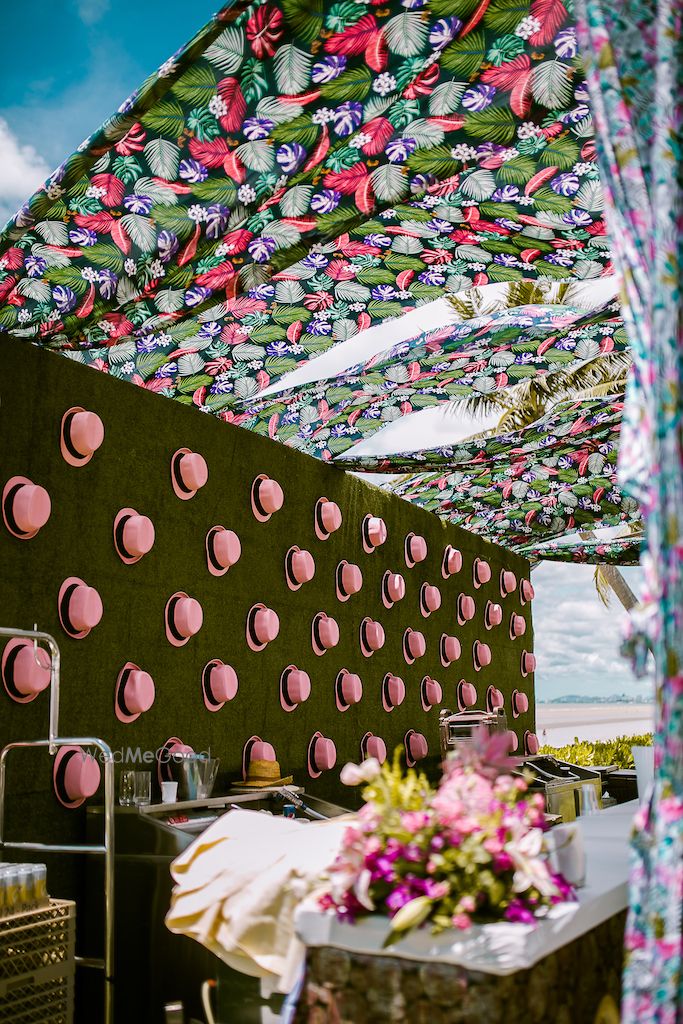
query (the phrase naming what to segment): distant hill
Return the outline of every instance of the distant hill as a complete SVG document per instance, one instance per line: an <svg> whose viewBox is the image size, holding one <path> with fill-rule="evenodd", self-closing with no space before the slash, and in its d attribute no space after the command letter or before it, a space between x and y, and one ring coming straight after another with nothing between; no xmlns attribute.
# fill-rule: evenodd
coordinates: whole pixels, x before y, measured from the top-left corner
<svg viewBox="0 0 683 1024"><path fill-rule="evenodd" d="M591 696L572 694L550 699L537 699L536 704L627 704L631 705L648 704L652 704L653 701L644 697L636 697L627 695L622 693L608 696Z"/></svg>

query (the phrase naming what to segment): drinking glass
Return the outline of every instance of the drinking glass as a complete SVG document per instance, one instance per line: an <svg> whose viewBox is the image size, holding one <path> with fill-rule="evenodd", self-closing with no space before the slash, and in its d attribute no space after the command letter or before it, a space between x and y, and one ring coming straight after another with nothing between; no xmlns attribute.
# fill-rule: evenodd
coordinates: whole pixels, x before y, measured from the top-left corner
<svg viewBox="0 0 683 1024"><path fill-rule="evenodd" d="M134 804L137 806L145 806L151 804L151 772L147 771L136 771L134 774Z"/></svg>
<svg viewBox="0 0 683 1024"><path fill-rule="evenodd" d="M208 799L211 795L216 778L220 762L219 759L207 758L203 758L196 761L197 769L197 800L203 800Z"/></svg>
<svg viewBox="0 0 683 1024"><path fill-rule="evenodd" d="M590 783L583 783L581 787L581 815L591 815L597 813L599 809L598 807L597 794L594 786Z"/></svg>
<svg viewBox="0 0 683 1024"><path fill-rule="evenodd" d="M120 777L119 804L122 806L131 806L134 804L135 790L135 772L132 770L121 770Z"/></svg>
<svg viewBox="0 0 683 1024"><path fill-rule="evenodd" d="M177 798L178 783L175 781L161 781L162 799L162 803L167 804L171 804L176 802Z"/></svg>

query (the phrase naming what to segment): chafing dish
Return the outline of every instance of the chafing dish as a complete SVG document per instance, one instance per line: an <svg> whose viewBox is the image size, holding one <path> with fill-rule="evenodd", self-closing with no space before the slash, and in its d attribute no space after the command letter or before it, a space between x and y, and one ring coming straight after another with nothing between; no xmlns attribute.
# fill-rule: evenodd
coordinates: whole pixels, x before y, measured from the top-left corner
<svg viewBox="0 0 683 1024"><path fill-rule="evenodd" d="M520 770L531 776L530 790L543 793L546 804L546 810L549 815L559 815L565 823L576 819L581 813L582 799L582 785L594 786L598 808L602 808L602 783L600 773L594 770L564 762L550 755L534 755L523 759Z"/></svg>
<svg viewBox="0 0 683 1024"><path fill-rule="evenodd" d="M455 749L459 744L471 741L473 731L477 728L483 726L490 732L505 732L507 728L507 718L504 710L500 708L492 712L474 710L464 711L455 713L448 709L442 709L439 718L440 745L442 758Z"/></svg>

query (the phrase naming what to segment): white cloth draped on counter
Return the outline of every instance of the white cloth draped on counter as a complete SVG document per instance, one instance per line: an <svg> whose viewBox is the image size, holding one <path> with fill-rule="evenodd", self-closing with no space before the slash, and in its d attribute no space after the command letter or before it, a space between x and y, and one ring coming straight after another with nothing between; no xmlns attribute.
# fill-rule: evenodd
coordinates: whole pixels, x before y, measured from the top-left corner
<svg viewBox="0 0 683 1024"><path fill-rule="evenodd" d="M197 838L172 864L171 873L175 883L166 923L171 931L188 935L201 943L231 967L243 973L265 979L274 991L289 992L301 970L305 949L294 932L294 914L298 904L320 886L322 873L334 860L351 816L346 816L323 822L304 822L247 810L232 810L222 816Z"/></svg>

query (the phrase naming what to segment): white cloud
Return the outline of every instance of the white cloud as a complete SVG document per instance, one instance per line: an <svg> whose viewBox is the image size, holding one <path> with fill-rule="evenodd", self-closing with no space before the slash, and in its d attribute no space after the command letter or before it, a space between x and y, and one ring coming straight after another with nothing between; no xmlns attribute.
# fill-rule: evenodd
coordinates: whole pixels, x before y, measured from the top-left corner
<svg viewBox="0 0 683 1024"><path fill-rule="evenodd" d="M4 224L17 210L25 200L31 196L44 182L52 170L37 150L31 145L21 145L5 120L0 117L0 224Z"/></svg>
<svg viewBox="0 0 683 1024"><path fill-rule="evenodd" d="M92 25L97 23L109 9L109 0L77 0L77 9L80 19L87 25Z"/></svg>

